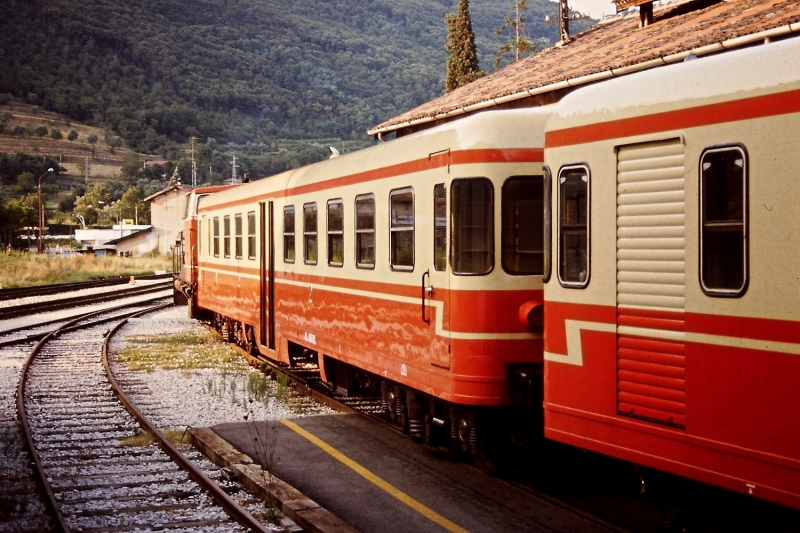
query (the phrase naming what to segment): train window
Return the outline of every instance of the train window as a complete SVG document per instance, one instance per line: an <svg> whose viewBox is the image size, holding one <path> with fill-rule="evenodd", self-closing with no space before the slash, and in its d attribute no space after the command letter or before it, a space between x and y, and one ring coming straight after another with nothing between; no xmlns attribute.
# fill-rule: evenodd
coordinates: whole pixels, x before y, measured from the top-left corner
<svg viewBox="0 0 800 533"><path fill-rule="evenodd" d="M436 271L445 271L447 263L447 218L446 189L445 184L438 184L434 186L434 267Z"/></svg>
<svg viewBox="0 0 800 533"><path fill-rule="evenodd" d="M223 247L224 257L230 257L231 253L231 231L230 216L223 216Z"/></svg>
<svg viewBox="0 0 800 533"><path fill-rule="evenodd" d="M316 264L318 259L317 221L317 204L315 203L308 203L303 205L303 244L304 262L307 264Z"/></svg>
<svg viewBox="0 0 800 533"><path fill-rule="evenodd" d="M544 259L544 233L543 176L517 176L509 178L502 186L502 232L501 237L503 269L511 275L537 275L543 273Z"/></svg>
<svg viewBox="0 0 800 533"><path fill-rule="evenodd" d="M452 181L451 204L452 233L451 246L451 264L454 275L480 275L490 273L494 265L494 231L493 186L491 181L485 178L461 178Z"/></svg>
<svg viewBox="0 0 800 533"><path fill-rule="evenodd" d="M328 264L332 266L342 266L344 261L344 213L342 199L328 200L327 208Z"/></svg>
<svg viewBox="0 0 800 533"><path fill-rule="evenodd" d="M356 197L355 202L356 230L356 244L355 248L356 258L356 266L359 268L374 268L375 264L375 202L373 194L364 194Z"/></svg>
<svg viewBox="0 0 800 533"><path fill-rule="evenodd" d="M747 195L747 165L746 152L742 146L726 146L707 150L702 154L700 164L700 276L702 288L706 294L714 296L740 296L745 292L748 280Z"/></svg>
<svg viewBox="0 0 800 533"><path fill-rule="evenodd" d="M412 271L414 267L414 198L413 189L409 188L395 190L390 192L390 262L392 270L399 270Z"/></svg>
<svg viewBox="0 0 800 533"><path fill-rule="evenodd" d="M589 231L590 197L589 171L588 167L582 165L562 167L559 173L558 180L558 226L559 279L562 286L580 288L586 287L589 281L590 265Z"/></svg>
<svg viewBox="0 0 800 533"><path fill-rule="evenodd" d="M256 216L254 211L247 213L248 239L248 259L256 259Z"/></svg>
<svg viewBox="0 0 800 533"><path fill-rule="evenodd" d="M241 214L235 214L234 219L235 251L235 256L237 259L241 259L243 255L243 222Z"/></svg>
<svg viewBox="0 0 800 533"><path fill-rule="evenodd" d="M213 217L213 253L215 257L219 257L220 253L220 247L219 243L220 233L220 228L219 217Z"/></svg>
<svg viewBox="0 0 800 533"><path fill-rule="evenodd" d="M289 263L294 263L295 259L295 210L294 206L284 206L283 227L284 262Z"/></svg>

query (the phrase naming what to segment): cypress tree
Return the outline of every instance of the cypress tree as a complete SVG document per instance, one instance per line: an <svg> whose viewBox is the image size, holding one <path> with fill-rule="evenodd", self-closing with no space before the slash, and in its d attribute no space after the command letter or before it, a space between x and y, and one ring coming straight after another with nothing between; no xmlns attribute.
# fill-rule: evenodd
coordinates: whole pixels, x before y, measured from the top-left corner
<svg viewBox="0 0 800 533"><path fill-rule="evenodd" d="M447 73L445 87L445 92L448 93L485 75L479 67L474 33L469 12L469 0L460 0L458 14L447 14L445 18L448 26L448 41L444 48L450 52L447 62Z"/></svg>

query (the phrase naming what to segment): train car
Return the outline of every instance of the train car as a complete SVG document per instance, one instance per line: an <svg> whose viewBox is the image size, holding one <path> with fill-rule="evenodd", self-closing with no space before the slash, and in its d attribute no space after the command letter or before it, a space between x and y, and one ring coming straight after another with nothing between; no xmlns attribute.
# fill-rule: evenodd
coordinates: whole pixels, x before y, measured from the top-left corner
<svg viewBox="0 0 800 533"><path fill-rule="evenodd" d="M659 68L577 90L560 101L547 124L545 158L550 184L546 218L553 223L546 241L553 252L545 274L545 435L552 439L800 509L800 193L800 37L788 39Z"/></svg>
<svg viewBox="0 0 800 533"><path fill-rule="evenodd" d="M414 437L428 442L441 435L477 458L483 458L499 419L516 410L541 412L543 221L543 130L550 108L486 112L208 196L196 209L197 278L191 304L199 314L210 313L224 335L265 356L292 366L319 365L325 382L342 394L380 393L390 418ZM510 415L525 432L532 426L523 416Z"/></svg>

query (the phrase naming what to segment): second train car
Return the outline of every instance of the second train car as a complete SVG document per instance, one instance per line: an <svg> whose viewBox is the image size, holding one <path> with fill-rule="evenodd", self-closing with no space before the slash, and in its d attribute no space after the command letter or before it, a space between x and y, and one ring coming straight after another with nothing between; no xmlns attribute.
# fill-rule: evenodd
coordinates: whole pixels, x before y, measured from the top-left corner
<svg viewBox="0 0 800 533"><path fill-rule="evenodd" d="M290 365L319 364L324 381L343 394L381 393L390 418L417 440L448 439L481 461L495 431L527 431L541 410L543 222L543 130L551 109L541 108L483 113L362 150L206 196L191 195L184 288L197 315L211 314L224 335L268 357ZM520 422L515 424L497 424L500 419Z"/></svg>

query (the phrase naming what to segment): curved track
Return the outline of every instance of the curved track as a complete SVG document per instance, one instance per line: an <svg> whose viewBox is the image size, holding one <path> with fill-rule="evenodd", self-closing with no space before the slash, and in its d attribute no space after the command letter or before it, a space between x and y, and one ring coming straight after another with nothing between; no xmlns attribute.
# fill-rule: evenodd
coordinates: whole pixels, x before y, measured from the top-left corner
<svg viewBox="0 0 800 533"><path fill-rule="evenodd" d="M80 282L45 285L41 286L7 288L0 290L0 301L4 301L21 298L35 296L43 296L59 294L92 288L105 287L109 287L128 283L130 278L124 277L117 277L117 278ZM151 275L135 276L139 280L145 280L172 279L172 274L157 274Z"/></svg>
<svg viewBox="0 0 800 533"><path fill-rule="evenodd" d="M48 335L34 349L22 370L17 397L18 411L34 462L63 531L126 531L137 527L176 528L201 528L205 531L263 530L262 525L170 444L115 387L115 380L107 376L108 364L104 362L110 322L116 322L115 331L128 317L162 308L140 306L131 310L95 313L69 323ZM156 439L161 449L136 443L135 439L145 433Z"/></svg>

